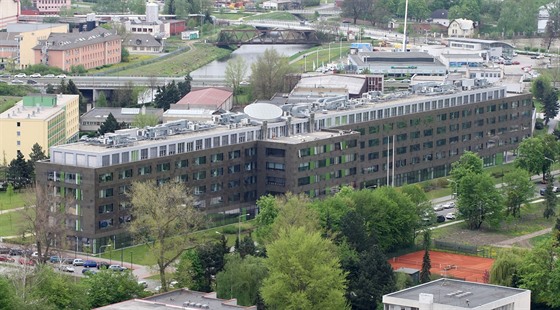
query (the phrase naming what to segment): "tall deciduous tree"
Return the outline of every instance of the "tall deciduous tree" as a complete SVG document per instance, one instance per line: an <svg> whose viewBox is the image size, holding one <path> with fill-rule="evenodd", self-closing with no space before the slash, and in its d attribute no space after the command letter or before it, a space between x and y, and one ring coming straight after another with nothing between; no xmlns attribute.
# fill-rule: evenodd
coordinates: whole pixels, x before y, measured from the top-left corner
<svg viewBox="0 0 560 310"><path fill-rule="evenodd" d="M226 264L223 271L219 272L216 277L216 290L218 298L227 299L236 298L239 305L246 306L251 306L257 304L259 296L259 290L265 277L269 274L265 264L265 259L260 257L248 256L243 259L238 255L228 255L226 259Z"/></svg>
<svg viewBox="0 0 560 310"><path fill-rule="evenodd" d="M435 218L435 214L433 210L431 202L428 198L425 192L419 185L415 184L406 184L399 189L412 200L416 207L416 220L414 224L414 240L422 230L421 228L426 225L424 219L427 215Z"/></svg>
<svg viewBox="0 0 560 310"><path fill-rule="evenodd" d="M342 16L352 18L354 24L356 24L357 20L360 19L366 15L365 12L370 12L372 7L373 3L372 1L362 0L348 0L343 2L342 3Z"/></svg>
<svg viewBox="0 0 560 310"><path fill-rule="evenodd" d="M537 100L542 101L543 101L546 92L552 89L551 81L548 77L544 75L541 75L534 80L533 81L531 85L531 91L533 95Z"/></svg>
<svg viewBox="0 0 560 310"><path fill-rule="evenodd" d="M515 247L510 249L504 249L499 251L490 271L490 283L492 284L511 287L517 287L516 278L519 274L519 270L522 264L523 258L529 250L516 248Z"/></svg>
<svg viewBox="0 0 560 310"><path fill-rule="evenodd" d="M248 71L248 67L244 58L238 56L228 60L225 71L225 81L228 86L232 87L235 99L239 93L240 85L244 79Z"/></svg>
<svg viewBox="0 0 560 310"><path fill-rule="evenodd" d="M558 102L558 96L557 92L553 89L547 89L549 90L545 91L542 103L543 103L544 121L546 125L550 121L548 120L553 119L557 116L560 106Z"/></svg>
<svg viewBox="0 0 560 310"><path fill-rule="evenodd" d="M460 184L462 178L467 175L472 173L477 174L481 174L483 171L483 161L475 152L467 151L460 157L459 161L453 163L452 166L451 175L454 180L456 184ZM458 189L457 196L460 193L460 189Z"/></svg>
<svg viewBox="0 0 560 310"><path fill-rule="evenodd" d="M129 232L138 240L147 244L157 261L157 268L159 272L163 290L167 291L166 269L176 258L180 256L187 247L189 242L187 238L170 238L191 232L201 224L201 214L194 207L195 199L183 184L171 182L167 182L158 186L153 182L134 182L128 195L132 204L132 215L134 219L129 226Z"/></svg>
<svg viewBox="0 0 560 310"><path fill-rule="evenodd" d="M420 21L425 19L429 17L430 13L427 5L426 0L409 0L408 5L408 18ZM397 15L404 17L405 13L405 4L406 0L400 0L397 11Z"/></svg>
<svg viewBox="0 0 560 310"><path fill-rule="evenodd" d="M43 265L38 270L33 283L31 291L31 297L38 301L41 299L44 309L90 309L89 298L84 298L87 294L85 285L81 283L76 283L69 278L60 273L56 273L50 266Z"/></svg>
<svg viewBox="0 0 560 310"><path fill-rule="evenodd" d="M483 223L487 223L491 226L498 226L503 216L503 208L500 194L494 185L493 178L485 173L479 174L471 173L462 177L459 184L460 188L460 193L458 201L458 208L460 215L465 221L469 229L479 229Z"/></svg>
<svg viewBox="0 0 560 310"><path fill-rule="evenodd" d="M552 238L547 238L536 245L533 249L525 255L519 271L521 280L520 287L532 290L532 299L537 302L546 304L552 307L556 307L560 306L560 296L557 289L560 284L560 269L558 265L557 258L560 254L560 249L553 247L553 242Z"/></svg>
<svg viewBox="0 0 560 310"><path fill-rule="evenodd" d="M480 0L459 0L459 4L455 5L449 9L448 15L450 19L454 19L461 18L472 20L474 22L480 21L480 17L481 13L480 8Z"/></svg>
<svg viewBox="0 0 560 310"><path fill-rule="evenodd" d="M275 93L284 91L284 77L288 74L292 73L292 69L289 64L288 58L281 55L274 49L266 49L262 56L259 56L255 62L251 66L251 84L253 88L253 97L260 99L270 99Z"/></svg>
<svg viewBox="0 0 560 310"><path fill-rule="evenodd" d="M147 126L153 126L158 125L159 121L158 117L154 114L153 114L147 113L149 114L139 114L135 116L132 123L132 127L141 128L143 128Z"/></svg>
<svg viewBox="0 0 560 310"><path fill-rule="evenodd" d="M505 174L503 178L503 185L501 189L504 199L506 207L506 214L518 218L522 215L520 211L522 205L528 202L529 198L532 198L534 191L534 184L531 182L530 175L527 171L520 169L515 169L510 172Z"/></svg>
<svg viewBox="0 0 560 310"><path fill-rule="evenodd" d="M265 196L261 196L257 201L257 206L259 206L259 212L255 219L256 225L256 236L260 242L264 242L265 240L269 240L273 223L278 215L279 211L276 200L271 194Z"/></svg>
<svg viewBox="0 0 560 310"><path fill-rule="evenodd" d="M100 91L97 99L96 104L95 102L96 107L106 107L108 106L108 102L104 91Z"/></svg>
<svg viewBox="0 0 560 310"><path fill-rule="evenodd" d="M548 182L545 190L544 197L544 206L543 217L547 219L556 215L556 209L558 201L558 196L557 198L556 194L553 189L554 178L553 177L549 172L547 178Z"/></svg>
<svg viewBox="0 0 560 310"><path fill-rule="evenodd" d="M310 232L301 227L297 228L293 227L281 232L279 238L267 247L268 258L266 262L270 275L262 282L261 293L266 305L272 309L288 309L292 308L303 309L349 309L343 294L346 288L345 281L345 273L341 270L339 260L336 254L335 246L328 240L322 238L319 232Z"/></svg>
<svg viewBox="0 0 560 310"><path fill-rule="evenodd" d="M515 160L515 165L520 168L524 169L533 174L543 174L543 181L546 181L546 173L550 171L552 164L556 159L560 151L560 145L553 135L547 134L539 136L525 139L520 143L518 150L519 155Z"/></svg>

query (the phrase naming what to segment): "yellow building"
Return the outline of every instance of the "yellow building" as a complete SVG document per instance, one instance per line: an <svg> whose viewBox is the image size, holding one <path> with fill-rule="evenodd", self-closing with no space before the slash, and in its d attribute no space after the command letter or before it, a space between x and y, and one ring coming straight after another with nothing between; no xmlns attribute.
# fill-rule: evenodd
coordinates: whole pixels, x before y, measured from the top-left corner
<svg viewBox="0 0 560 310"><path fill-rule="evenodd" d="M13 107L0 114L0 155L9 162L16 157L18 150L28 158L33 145L37 142L43 149L47 155L50 147L78 140L79 130L79 95L33 95L25 97Z"/></svg>
<svg viewBox="0 0 560 310"><path fill-rule="evenodd" d="M18 68L23 69L30 65L36 64L35 61L35 54L33 48L39 44L39 40L46 40L51 33L68 33L68 24L43 24L21 23L7 24L7 32L12 33L18 33L16 37L18 44L19 58L16 64Z"/></svg>

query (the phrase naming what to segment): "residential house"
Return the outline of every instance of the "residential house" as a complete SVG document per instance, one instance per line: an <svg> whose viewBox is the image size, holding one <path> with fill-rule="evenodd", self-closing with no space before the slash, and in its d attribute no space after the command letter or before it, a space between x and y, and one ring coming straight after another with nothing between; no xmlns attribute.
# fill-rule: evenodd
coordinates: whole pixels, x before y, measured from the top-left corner
<svg viewBox="0 0 560 310"><path fill-rule="evenodd" d="M157 39L153 36L149 34L138 34L132 33L125 36L122 43L122 47L127 49L131 54L153 54L162 53L164 47L161 39Z"/></svg>
<svg viewBox="0 0 560 310"><path fill-rule="evenodd" d="M475 26L474 21L460 18L452 20L449 24L448 31L448 36L451 37L470 37L474 35L475 31Z"/></svg>
<svg viewBox="0 0 560 310"><path fill-rule="evenodd" d="M437 24L447 27L449 26L450 21L448 18L448 10L444 9L439 9L432 12L430 19L431 22Z"/></svg>

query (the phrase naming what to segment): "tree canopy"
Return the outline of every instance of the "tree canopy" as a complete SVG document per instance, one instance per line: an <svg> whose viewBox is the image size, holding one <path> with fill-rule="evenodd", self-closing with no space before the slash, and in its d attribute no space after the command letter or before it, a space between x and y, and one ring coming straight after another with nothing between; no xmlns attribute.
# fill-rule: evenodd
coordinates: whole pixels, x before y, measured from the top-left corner
<svg viewBox="0 0 560 310"><path fill-rule="evenodd" d="M259 56L255 62L251 64L251 84L253 88L253 97L260 99L270 99L275 93L284 91L284 79L286 75L292 73L292 69L288 62L288 58L281 55L274 49L266 49L264 53L260 56Z"/></svg>

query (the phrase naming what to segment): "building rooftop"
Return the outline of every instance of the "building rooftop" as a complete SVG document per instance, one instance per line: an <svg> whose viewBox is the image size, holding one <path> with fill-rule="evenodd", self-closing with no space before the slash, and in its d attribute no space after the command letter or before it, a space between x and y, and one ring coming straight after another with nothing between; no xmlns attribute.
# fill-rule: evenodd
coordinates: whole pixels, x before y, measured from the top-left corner
<svg viewBox="0 0 560 310"><path fill-rule="evenodd" d="M123 39L123 45L126 46L133 46L156 47L161 47L162 45L160 41L156 40L156 38L150 34L141 34L131 33L126 35Z"/></svg>
<svg viewBox="0 0 560 310"><path fill-rule="evenodd" d="M363 87L366 79L366 75L354 75L324 74L320 74L322 75L306 76L302 77L297 86L299 88L346 88L349 94L359 94Z"/></svg>
<svg viewBox="0 0 560 310"><path fill-rule="evenodd" d="M98 27L88 32L68 33L51 33L47 40L43 40L36 46L32 49L41 49L46 44L48 44L48 50L67 50L104 42L116 40L120 40L120 37L114 33L101 27Z"/></svg>
<svg viewBox="0 0 560 310"><path fill-rule="evenodd" d="M431 18L434 19L447 19L448 17L448 10L444 9L438 9L434 11L433 11L431 15Z"/></svg>
<svg viewBox="0 0 560 310"><path fill-rule="evenodd" d="M151 114L160 115L163 113L163 109L153 108L122 108L100 107L96 107L87 112L81 116L81 120L94 118L95 119L106 119L110 113L117 119L128 118L133 118L137 115L142 114ZM144 112L141 111L144 109Z"/></svg>
<svg viewBox="0 0 560 310"><path fill-rule="evenodd" d="M77 95L31 95L18 102L11 108L0 114L0 119L31 120L46 120L58 114L66 105L69 101L74 100L79 96ZM30 104L25 104L25 100L29 100ZM36 103L32 102L34 98Z"/></svg>
<svg viewBox="0 0 560 310"><path fill-rule="evenodd" d="M439 304L458 307L465 307L468 303L468 307L474 308L505 298L527 292L526 290L493 285L442 278L431 282L393 293L385 295L385 296L418 301L421 293L433 295L433 300L434 304Z"/></svg>
<svg viewBox="0 0 560 310"><path fill-rule="evenodd" d="M155 309L160 310L171 309L198 310L202 309L213 310L234 310L238 309L255 310L255 306L246 307L237 305L236 299L225 300L216 298L216 293L207 293L192 291L185 289L181 289L156 295L142 299L135 299L101 307L96 309L105 310L127 310L131 309L140 310L151 310Z"/></svg>
<svg viewBox="0 0 560 310"><path fill-rule="evenodd" d="M51 28L63 26L69 27L68 26L67 24L62 24L40 23L13 23L7 25L7 32L14 32L18 33L25 32L34 31Z"/></svg>
<svg viewBox="0 0 560 310"><path fill-rule="evenodd" d="M502 44L511 46L513 48L514 46L508 43L501 41L493 40L489 40L470 38L463 38L455 37L451 37L447 39L448 41L467 42L471 43L490 44Z"/></svg>
<svg viewBox="0 0 560 310"><path fill-rule="evenodd" d="M10 32L0 32L0 46L12 46L17 47L18 45L18 43L16 39L18 35L18 33Z"/></svg>
<svg viewBox="0 0 560 310"><path fill-rule="evenodd" d="M233 93L231 91L218 88L209 87L203 89L193 90L187 94L176 103L182 105L204 106L215 107L221 105L231 97Z"/></svg>

